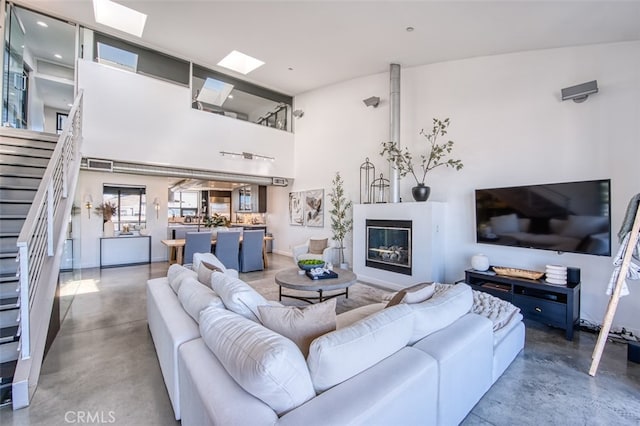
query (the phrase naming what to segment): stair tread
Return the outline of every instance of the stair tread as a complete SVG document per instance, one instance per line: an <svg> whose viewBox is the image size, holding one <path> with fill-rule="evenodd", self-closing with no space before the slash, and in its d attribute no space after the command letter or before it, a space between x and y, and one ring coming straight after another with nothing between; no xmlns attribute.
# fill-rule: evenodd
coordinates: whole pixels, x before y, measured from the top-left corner
<svg viewBox="0 0 640 426"><path fill-rule="evenodd" d="M11 383L17 365L17 361L11 361L4 363L0 363L0 376L2 379L2 384Z"/></svg>
<svg viewBox="0 0 640 426"><path fill-rule="evenodd" d="M17 200L9 199L0 199L0 204L30 204L34 201L33 200L25 199L15 199Z"/></svg>
<svg viewBox="0 0 640 426"><path fill-rule="evenodd" d="M17 157L26 158L35 158L48 159L51 157L52 151L48 151L37 148L23 147L18 148L25 148L31 151L20 152L16 152L11 150L4 147L0 144L0 154L8 155Z"/></svg>
<svg viewBox="0 0 640 426"><path fill-rule="evenodd" d="M17 325L13 325L15 326L4 327L0 329L0 338L3 338L12 336L16 336L19 330L19 326Z"/></svg>
<svg viewBox="0 0 640 426"><path fill-rule="evenodd" d="M37 191L38 187L39 186L25 185L8 185L2 184L1 186L0 184L0 189L21 190L30 190Z"/></svg>
<svg viewBox="0 0 640 426"><path fill-rule="evenodd" d="M19 341L14 341L16 342L11 342L0 344L0 362L4 363L13 361L18 359L19 355L19 350L18 352L19 345Z"/></svg>
<svg viewBox="0 0 640 426"><path fill-rule="evenodd" d="M0 220L7 219L26 219L26 215L0 215Z"/></svg>
<svg viewBox="0 0 640 426"><path fill-rule="evenodd" d="M18 281L18 279L15 275L15 273L0 273L0 282L5 282Z"/></svg>
<svg viewBox="0 0 640 426"><path fill-rule="evenodd" d="M19 233L0 233L0 238L5 238L18 237L19 235Z"/></svg>
<svg viewBox="0 0 640 426"><path fill-rule="evenodd" d="M15 297L11 298L0 298L0 310L7 310L14 309L19 307L18 302L18 297ZM3 330L6 330L3 328L1 329L0 330L0 337L4 337Z"/></svg>

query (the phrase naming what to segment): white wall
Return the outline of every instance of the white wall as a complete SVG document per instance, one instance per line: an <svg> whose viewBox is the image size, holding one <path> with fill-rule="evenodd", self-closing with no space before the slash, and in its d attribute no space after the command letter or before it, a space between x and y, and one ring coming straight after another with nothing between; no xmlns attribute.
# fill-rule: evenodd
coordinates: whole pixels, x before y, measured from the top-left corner
<svg viewBox="0 0 640 426"><path fill-rule="evenodd" d="M83 139L83 156L127 161L180 166L199 169L264 176L293 177L293 163L294 137L291 133L201 111L191 108L191 89L185 87L85 60L78 60L78 87L84 90ZM276 157L274 162L224 158L220 155L219 151L246 152Z"/></svg>
<svg viewBox="0 0 640 426"><path fill-rule="evenodd" d="M447 201L446 252L446 281L452 282L462 278L473 254L483 252L489 256L492 264L542 270L547 263L558 263L582 268L581 318L601 324L608 300L604 293L611 271L611 258L475 244L473 190L477 188L608 178L612 179L612 224L614 233L619 229L629 198L640 190L637 169L640 148L640 41L546 50L478 58L402 69L401 140L415 152L414 145L424 143L418 133L422 127L429 128L433 117L450 117L452 122L448 137L455 141L454 154L466 164L461 172L440 168L427 176L427 184L432 186L432 200ZM270 188L268 221L270 230L276 233L276 250L285 252L319 229L288 226L286 214L288 192L325 187L328 191L335 171L340 171L345 181L345 190L352 200L358 200L359 167L367 155L388 178L387 166L378 154L381 142L388 139L388 72L334 85L296 97L296 107L305 110L305 116L296 122L295 182L288 188ZM613 325L640 332L640 286L632 284L632 295L621 299ZM598 79L600 91L581 104L560 101L560 88ZM380 96L383 103L376 109L365 107L361 100L370 96ZM411 180L404 178L400 196L411 201ZM325 217L325 233L330 235L329 218ZM618 242L613 241L613 252L618 250Z"/></svg>
<svg viewBox="0 0 640 426"><path fill-rule="evenodd" d="M146 186L146 226L152 239L152 261L167 261L167 248L160 241L167 238L168 217L167 200L167 190L168 184L166 178L124 174L87 171L82 170L80 174L77 186L74 205L80 207L78 214L73 217L74 259L74 267L79 268L89 268L99 266L99 239L102 235L103 219L99 216L94 214L93 208L89 218L85 204L86 195L92 195L94 209L102 200L103 184L118 184ZM161 204L157 219L153 202L156 196Z"/></svg>

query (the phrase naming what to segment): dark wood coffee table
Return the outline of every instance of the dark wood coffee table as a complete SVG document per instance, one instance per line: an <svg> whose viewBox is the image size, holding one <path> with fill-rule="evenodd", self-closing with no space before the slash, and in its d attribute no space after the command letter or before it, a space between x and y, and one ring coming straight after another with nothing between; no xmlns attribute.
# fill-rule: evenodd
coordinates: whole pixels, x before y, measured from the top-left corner
<svg viewBox="0 0 640 426"><path fill-rule="evenodd" d="M279 287L279 300L281 301L283 296L300 300L310 303L314 303L314 301L322 302L325 300L343 295L348 298L348 288L355 283L357 279L356 275L352 271L336 268L332 270L339 275L337 278L313 280L306 276L298 274L299 268L293 268L278 272L275 276L275 280ZM305 297L283 293L283 287L289 289L303 291L311 291L318 292L318 297ZM344 292L325 296L323 292L344 289Z"/></svg>

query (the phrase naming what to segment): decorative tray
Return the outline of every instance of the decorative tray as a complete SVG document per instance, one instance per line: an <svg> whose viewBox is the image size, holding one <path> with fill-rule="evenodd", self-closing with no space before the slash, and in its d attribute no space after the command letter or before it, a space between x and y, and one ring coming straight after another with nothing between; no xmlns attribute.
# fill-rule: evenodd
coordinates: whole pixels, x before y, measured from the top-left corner
<svg viewBox="0 0 640 426"><path fill-rule="evenodd" d="M324 269L322 273L316 273L312 272L315 270L309 270L305 271L305 273L310 279L314 280L327 279L334 278L338 278L338 274L332 271L325 270Z"/></svg>
<svg viewBox="0 0 640 426"><path fill-rule="evenodd" d="M496 273L500 275L513 277L524 278L534 280L538 280L545 274L542 272L522 269L514 268L503 267L493 266L492 268Z"/></svg>

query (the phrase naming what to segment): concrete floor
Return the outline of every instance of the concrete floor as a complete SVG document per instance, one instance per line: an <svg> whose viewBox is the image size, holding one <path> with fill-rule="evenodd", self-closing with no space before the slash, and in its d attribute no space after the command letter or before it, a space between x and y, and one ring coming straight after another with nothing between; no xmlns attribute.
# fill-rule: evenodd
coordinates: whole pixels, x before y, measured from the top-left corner
<svg viewBox="0 0 640 426"><path fill-rule="evenodd" d="M44 362L38 388L29 407L15 412L7 408L0 409L0 424L5 425L58 425L81 424L152 425L178 425L175 421L146 322L145 284L147 279L166 275L167 263L155 263L150 265L99 270L93 269L74 274L63 274L61 289L61 330ZM640 365L626 362L626 344L608 343L596 378L587 375L596 336L585 332L577 332L573 342L564 341L564 331L527 321L527 333L525 349L464 420L463 425L640 425ZM271 254L270 269L242 275L247 282L275 275L278 269L290 266L290 258Z"/></svg>

